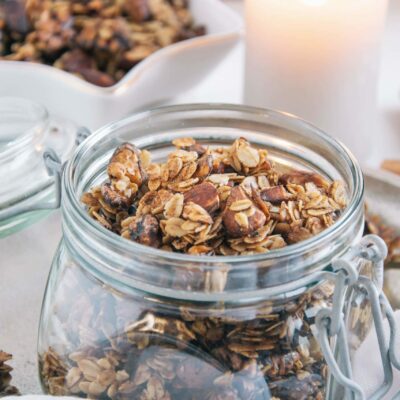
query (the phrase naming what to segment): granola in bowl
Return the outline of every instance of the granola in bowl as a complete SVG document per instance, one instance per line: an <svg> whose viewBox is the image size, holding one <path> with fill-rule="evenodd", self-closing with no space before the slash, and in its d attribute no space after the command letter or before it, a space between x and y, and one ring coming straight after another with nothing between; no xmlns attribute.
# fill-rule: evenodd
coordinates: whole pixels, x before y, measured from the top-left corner
<svg viewBox="0 0 400 400"><path fill-rule="evenodd" d="M27 61L49 65L56 67L76 75L93 84L104 87L112 86L121 79L134 66L158 50L177 42L206 34L205 26L196 24L189 9L189 0L89 0L85 1L67 0L13 0L0 3L0 60Z"/></svg>
<svg viewBox="0 0 400 400"><path fill-rule="evenodd" d="M334 224L347 204L345 187L341 181L329 181L317 173L283 168L269 160L267 149L254 147L244 138L239 138L227 147L208 147L189 137L173 140L175 150L170 153L164 163L151 163L151 153L146 150L141 151L130 143L124 143L115 150L107 167L108 181L83 194L81 201L87 206L88 214L112 232L135 242L164 250L195 255L212 255L227 256L263 253L308 239Z"/></svg>

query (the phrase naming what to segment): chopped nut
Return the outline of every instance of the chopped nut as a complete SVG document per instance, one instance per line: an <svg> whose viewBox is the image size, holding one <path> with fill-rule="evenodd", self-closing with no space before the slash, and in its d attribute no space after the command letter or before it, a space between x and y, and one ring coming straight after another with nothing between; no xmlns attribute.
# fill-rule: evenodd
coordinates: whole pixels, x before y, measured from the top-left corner
<svg viewBox="0 0 400 400"><path fill-rule="evenodd" d="M269 187L268 187L261 190L260 192L260 196L262 200L273 203L281 203L281 202L289 200L291 198L290 193L288 193L282 185L277 186Z"/></svg>
<svg viewBox="0 0 400 400"><path fill-rule="evenodd" d="M101 192L104 199L111 207L122 209L128 209L131 203L130 198L122 194L118 191L113 188L111 183L104 183L101 187Z"/></svg>
<svg viewBox="0 0 400 400"><path fill-rule="evenodd" d="M196 170L195 177L202 179L204 179L208 177L211 173L213 169L213 160L212 156L208 154L204 154L198 161Z"/></svg>
<svg viewBox="0 0 400 400"><path fill-rule="evenodd" d="M242 188L239 186L233 188L227 201L227 205L223 214L223 222L228 235L231 237L239 237L248 235L263 226L266 220L265 215L257 208L253 204L254 214L248 217L241 212L237 213L230 209L231 205L241 200L249 200ZM237 214L241 215L237 218Z"/></svg>
<svg viewBox="0 0 400 400"><path fill-rule="evenodd" d="M207 150L205 147L200 144L196 143L186 148L188 151L192 151L196 152L199 156L201 156L205 154Z"/></svg>
<svg viewBox="0 0 400 400"><path fill-rule="evenodd" d="M287 235L288 242L289 244L296 243L306 240L312 237L312 234L308 229L301 227L300 228L292 230Z"/></svg>
<svg viewBox="0 0 400 400"><path fill-rule="evenodd" d="M124 9L134 22L139 23L144 21L150 18L151 15L149 7L148 2L147 0L125 0L124 3Z"/></svg>
<svg viewBox="0 0 400 400"><path fill-rule="evenodd" d="M137 218L129 225L129 231L131 239L138 242L138 243L157 248L161 246L161 241L158 220L151 215L147 214Z"/></svg>
<svg viewBox="0 0 400 400"><path fill-rule="evenodd" d="M184 193L185 202L192 202L200 206L206 210L210 214L216 211L219 207L219 198L217 190L210 182L205 182L195 186L190 190Z"/></svg>
<svg viewBox="0 0 400 400"><path fill-rule="evenodd" d="M329 188L329 183L323 177L318 174L312 172L298 171L294 171L287 174L282 175L279 179L280 183L285 185L289 184L304 185L308 182L312 182L317 186L325 189Z"/></svg>

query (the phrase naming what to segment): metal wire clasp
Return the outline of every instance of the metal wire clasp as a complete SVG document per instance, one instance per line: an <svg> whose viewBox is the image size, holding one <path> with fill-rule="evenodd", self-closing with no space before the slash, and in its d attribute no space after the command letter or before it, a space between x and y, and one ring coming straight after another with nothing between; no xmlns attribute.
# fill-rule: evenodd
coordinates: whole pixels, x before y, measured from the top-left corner
<svg viewBox="0 0 400 400"><path fill-rule="evenodd" d="M393 382L392 368L400 369L400 362L395 355L395 336L397 331L392 308L382 292L383 262L387 255L387 247L382 239L374 235L368 235L363 238L358 246L350 251L351 255L371 262L373 266L374 279L361 275L358 270L353 260L341 259L334 261L332 265L336 272L335 285L335 290L332 307L320 310L316 317L316 323L321 349L331 373L336 382L345 389L345 398L366 400L366 396L361 386L352 379L352 371L343 312L347 292L355 289L364 290L371 305L372 317L379 344L380 356L384 373L384 382L368 400L380 399L388 392ZM386 341L383 325L384 318L383 314L387 317L390 328L390 340ZM333 349L331 343L336 343Z"/></svg>
<svg viewBox="0 0 400 400"><path fill-rule="evenodd" d="M92 132L87 128L82 126L83 127L78 128L76 135L76 139L75 142L78 147L84 140L90 136Z"/></svg>

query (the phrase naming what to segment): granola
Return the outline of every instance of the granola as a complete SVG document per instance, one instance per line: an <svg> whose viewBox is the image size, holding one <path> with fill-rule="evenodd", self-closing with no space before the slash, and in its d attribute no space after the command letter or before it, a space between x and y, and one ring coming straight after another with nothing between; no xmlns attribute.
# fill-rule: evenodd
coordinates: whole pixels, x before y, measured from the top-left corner
<svg viewBox="0 0 400 400"><path fill-rule="evenodd" d="M266 252L308 239L332 225L346 206L346 189L341 181L332 182L313 172L282 169L268 158L267 150L254 147L244 138L236 139L230 147L208 147L196 142L193 138L180 138L173 141L175 148L164 162L152 163L149 151L141 151L131 144L125 143L116 149L107 168L109 180L98 187L93 188L82 196L82 201L87 207L89 214L107 229L129 240L164 250L182 253L210 255L248 255Z"/></svg>
<svg viewBox="0 0 400 400"><path fill-rule="evenodd" d="M111 86L119 80L135 65L158 50L176 42L205 34L205 27L195 24L189 9L189 0L89 0L85 1L67 0L13 0L0 3L0 59L19 61L30 61L51 65L77 75L90 82L100 86Z"/></svg>
<svg viewBox="0 0 400 400"><path fill-rule="evenodd" d="M40 355L40 372L43 385L50 394L117 400L265 400L324 400L327 377L327 367L316 337L315 317L320 309L331 305L334 285L324 282L278 299L250 300L244 305L221 302L207 303L125 291L94 278L71 259L62 268L49 304L49 313L43 322ZM88 214L112 233L137 243L166 251L194 255L238 256L266 253L310 238L335 223L346 206L346 189L341 182L328 180L315 172L292 170L271 161L267 149L254 147L245 138L239 138L227 147L208 146L187 137L173 140L174 149L162 161L152 161L150 151L140 150L130 143L121 144L114 152L107 167L108 180L82 195ZM199 291L206 293L223 292L228 285L232 285L229 269L222 256L216 268L200 271L189 264L174 268L167 283L164 276L152 276L154 283L172 290ZM352 314L351 325L362 331L366 317L362 303ZM269 271L264 274L256 271L255 280L263 280Z"/></svg>
<svg viewBox="0 0 400 400"><path fill-rule="evenodd" d="M0 350L0 397L11 395L18 395L19 393L18 389L11 385L11 371L14 369L5 362L12 360L12 355Z"/></svg>
<svg viewBox="0 0 400 400"><path fill-rule="evenodd" d="M385 261L386 265L400 265L400 237L399 232L397 232L395 228L385 222L379 215L369 212L368 207L366 207L366 218L364 234L375 234L381 237L385 242L388 248L388 255Z"/></svg>
<svg viewBox="0 0 400 400"><path fill-rule="evenodd" d="M168 400L261 400L273 398L277 400L321 400L325 398L327 367L315 336L315 316L319 309L330 305L333 288L332 284L323 284L299 296L279 301L261 301L247 310L230 308L222 304L215 304L206 309L197 304L130 296L90 279L82 268L73 266L68 268L52 302L55 309L46 324L46 345L40 349L40 370L42 382L47 392L54 395L72 395L87 398L111 399ZM69 300L66 304L63 295L67 292Z"/></svg>

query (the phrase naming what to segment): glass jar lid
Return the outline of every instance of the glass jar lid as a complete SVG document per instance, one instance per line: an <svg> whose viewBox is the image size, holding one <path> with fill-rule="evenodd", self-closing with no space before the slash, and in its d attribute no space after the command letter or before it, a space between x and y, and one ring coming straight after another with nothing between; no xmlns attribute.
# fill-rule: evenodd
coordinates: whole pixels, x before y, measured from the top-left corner
<svg viewBox="0 0 400 400"><path fill-rule="evenodd" d="M47 150L61 162L67 160L74 148L76 128L74 124L61 118L49 115L46 109L41 105L26 99L9 97L1 97L0 102L0 239L30 224L48 214L49 210L44 209L44 205L54 199L55 178L50 175L43 156Z"/></svg>

